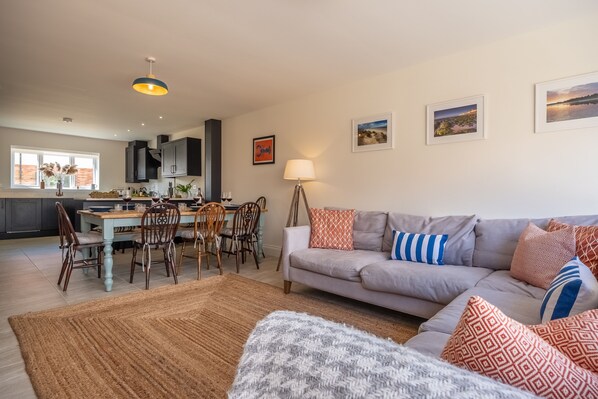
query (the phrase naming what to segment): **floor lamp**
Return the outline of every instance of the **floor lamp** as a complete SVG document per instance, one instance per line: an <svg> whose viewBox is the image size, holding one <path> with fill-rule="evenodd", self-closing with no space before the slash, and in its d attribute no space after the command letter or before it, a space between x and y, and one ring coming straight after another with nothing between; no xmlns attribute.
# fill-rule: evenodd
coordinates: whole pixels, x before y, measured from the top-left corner
<svg viewBox="0 0 598 399"><path fill-rule="evenodd" d="M308 217L311 220L307 199L301 181L304 180L311 180L315 179L315 175L313 162L311 160L299 159L294 159L292 160L288 160L286 164L283 178L286 180L296 180L297 182L294 189L294 192L289 211L286 227L297 226L300 200L303 199L303 200ZM282 258L282 248L281 251L276 270L279 270Z"/></svg>

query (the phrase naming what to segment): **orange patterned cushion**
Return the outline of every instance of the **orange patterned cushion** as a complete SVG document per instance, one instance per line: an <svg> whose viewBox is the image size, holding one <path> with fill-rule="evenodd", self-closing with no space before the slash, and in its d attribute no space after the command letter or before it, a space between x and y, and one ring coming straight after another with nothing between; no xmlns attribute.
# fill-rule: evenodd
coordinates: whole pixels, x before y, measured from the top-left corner
<svg viewBox="0 0 598 399"><path fill-rule="evenodd" d="M544 324L529 326L530 330L538 335L552 346L568 357L579 366L598 374L598 309L594 309L573 316L554 320Z"/></svg>
<svg viewBox="0 0 598 399"><path fill-rule="evenodd" d="M543 289L547 289L562 267L575 256L575 237L573 228L569 228L554 232L547 232L530 222L519 238L518 243L513 256L510 272L513 277Z"/></svg>
<svg viewBox="0 0 598 399"><path fill-rule="evenodd" d="M313 208L310 209L311 215L311 228L310 247L315 248L324 248L346 250L353 250L353 227L355 210L328 210Z"/></svg>
<svg viewBox="0 0 598 399"><path fill-rule="evenodd" d="M556 221L553 218L549 223L547 229L549 232L561 230L569 227L573 227L575 231L576 245L576 254L580 259L592 272L598 279L598 226L574 226Z"/></svg>
<svg viewBox="0 0 598 399"><path fill-rule="evenodd" d="M598 375L578 366L566 356L543 340L524 325L509 318L498 309L480 297L472 296L469 301L454 332L449 339L441 355L442 359L456 365L547 398L598 398Z"/></svg>

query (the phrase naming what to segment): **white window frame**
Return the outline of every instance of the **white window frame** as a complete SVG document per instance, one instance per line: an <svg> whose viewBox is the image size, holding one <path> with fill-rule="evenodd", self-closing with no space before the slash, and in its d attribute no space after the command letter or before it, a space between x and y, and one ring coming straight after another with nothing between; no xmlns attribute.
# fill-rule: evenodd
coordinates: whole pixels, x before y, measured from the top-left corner
<svg viewBox="0 0 598 399"><path fill-rule="evenodd" d="M99 182L100 154L98 153L72 151L22 146L15 146L11 146L10 169L10 184L12 189L40 189L41 171L36 176L36 184L33 186L15 184L14 168L15 162L15 154L20 153L37 154L39 167L43 164L43 155L58 156L68 156L70 165L75 164L74 157L87 157L92 158L94 171L93 184L99 189ZM76 190L75 181L75 175L66 175L64 183L64 190ZM54 187L48 187L48 189L54 189ZM89 190L90 188L82 188Z"/></svg>

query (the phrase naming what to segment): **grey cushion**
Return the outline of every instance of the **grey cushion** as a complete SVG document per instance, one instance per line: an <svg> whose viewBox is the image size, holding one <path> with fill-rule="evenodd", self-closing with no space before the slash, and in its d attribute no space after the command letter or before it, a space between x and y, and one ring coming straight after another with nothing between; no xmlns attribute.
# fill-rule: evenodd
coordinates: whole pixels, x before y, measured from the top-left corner
<svg viewBox="0 0 598 399"><path fill-rule="evenodd" d="M511 276L509 271L505 270L498 270L478 282L476 286L479 287L491 289L496 291L511 292L519 295L528 296L538 299L542 299L547 291L541 288L540 288L519 280Z"/></svg>
<svg viewBox="0 0 598 399"><path fill-rule="evenodd" d="M91 245L95 244L102 245L103 243L103 239L102 235L98 232L92 231L88 231L90 232L84 233L76 232L77 237L80 244L83 245Z"/></svg>
<svg viewBox="0 0 598 399"><path fill-rule="evenodd" d="M472 266L472 258L475 242L475 235L473 230L477 220L476 215L467 216L424 217L397 213L389 213L387 226L384 237L383 247L383 251L390 251L392 247L392 229L409 233L446 234L449 236L445 247L444 259L444 263L448 265L459 265Z"/></svg>
<svg viewBox="0 0 598 399"><path fill-rule="evenodd" d="M353 241L354 249L378 251L382 251L382 243L387 222L388 213L379 211L363 211L355 210L353 230ZM330 207L325 207L325 209L337 210L340 209L346 209L348 208Z"/></svg>
<svg viewBox="0 0 598 399"><path fill-rule="evenodd" d="M182 238L189 240L195 239L194 238L194 229L189 229L185 228L187 229L180 229L178 230L179 234L178 235Z"/></svg>
<svg viewBox="0 0 598 399"><path fill-rule="evenodd" d="M420 333L406 342L404 345L421 353L435 357L440 357L441 354L451 334L433 331L426 331Z"/></svg>
<svg viewBox="0 0 598 399"><path fill-rule="evenodd" d="M443 304L447 304L459 295L475 285L478 281L492 272L488 269L449 265L440 266L397 260L388 260L366 266L361 271L362 286L367 289L398 294Z"/></svg>
<svg viewBox="0 0 598 399"><path fill-rule="evenodd" d="M347 251L328 249L311 248L295 251L290 256L290 263L291 267L302 269L336 278L352 281L361 281L359 273L363 267L369 264L385 260L389 258L389 254L382 252L357 250L351 251Z"/></svg>
<svg viewBox="0 0 598 399"><path fill-rule="evenodd" d="M387 221L388 214L385 212L373 211L356 211L354 219L353 232L353 239L354 249L377 251L382 251L382 243Z"/></svg>
<svg viewBox="0 0 598 399"><path fill-rule="evenodd" d="M551 218L544 218L542 219L499 219L479 220L475 227L475 249L473 255L473 266L485 267L497 270L508 270L520 235L530 221L545 230ZM555 217L554 219L566 223L580 225L598 225L598 215L587 215L583 216L575 216Z"/></svg>
<svg viewBox="0 0 598 399"><path fill-rule="evenodd" d="M524 324L541 324L540 313L541 300L508 292L501 292L479 287L475 287L462 294L431 318L420 326L419 331L434 331L452 334L461 316L470 297L476 295L481 297L500 309L504 314L513 319Z"/></svg>

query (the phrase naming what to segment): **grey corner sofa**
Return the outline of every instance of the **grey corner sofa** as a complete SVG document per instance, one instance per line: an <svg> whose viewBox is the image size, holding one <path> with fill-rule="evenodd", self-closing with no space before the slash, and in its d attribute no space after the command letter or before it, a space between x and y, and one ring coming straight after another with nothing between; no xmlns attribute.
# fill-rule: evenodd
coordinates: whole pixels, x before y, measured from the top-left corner
<svg viewBox="0 0 598 399"><path fill-rule="evenodd" d="M356 211L353 229L354 251L309 248L310 226L284 228L282 267L285 293L290 292L292 281L325 291L427 319L419 328L419 334L405 344L410 347L434 356L439 356L456 325L469 298L474 295L480 296L499 308L509 317L526 324L540 324L540 306L545 290L510 277L509 268L520 234L530 221L542 228L546 227L551 218L535 219L480 219L475 216L424 217L390 212ZM448 234L444 257L444 265L440 266L390 259L392 229L412 233ZM582 216L555 217L558 221L578 225L598 225L598 215Z"/></svg>

